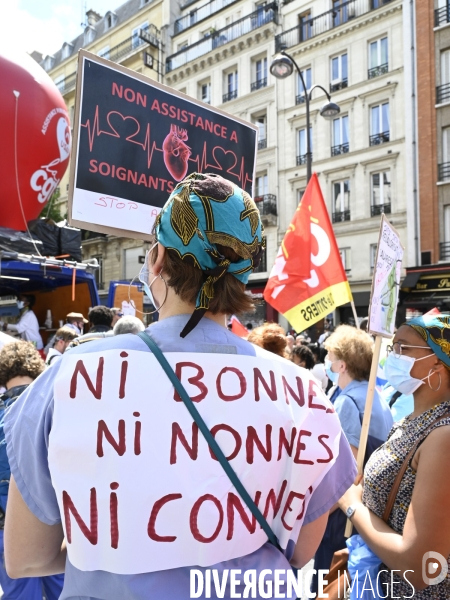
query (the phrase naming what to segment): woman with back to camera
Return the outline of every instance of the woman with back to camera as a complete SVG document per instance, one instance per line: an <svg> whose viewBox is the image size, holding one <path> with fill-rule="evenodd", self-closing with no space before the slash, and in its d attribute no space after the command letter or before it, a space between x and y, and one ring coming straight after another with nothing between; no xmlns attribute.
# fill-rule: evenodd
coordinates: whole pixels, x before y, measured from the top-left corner
<svg viewBox="0 0 450 600"><path fill-rule="evenodd" d="M155 223L155 241L139 278L159 313L159 320L142 333L107 337L73 349L37 381L32 394L26 394L7 419L8 451L14 462L7 522L7 570L14 576L66 572L62 599L143 600L166 598L181 600L191 597L192 578L207 578L206 568L214 567L227 599L233 593L226 569L283 570L290 573L289 563L301 568L311 558L322 536L329 509L352 483L356 473L351 451L340 429L338 418L318 387L289 362L256 347L226 330L227 315L252 310L252 298L245 293L245 282L261 256L263 239L259 213L251 198L236 185L216 175L191 174L175 188ZM288 438L278 449L278 437L274 438L272 454L266 445L271 435L306 429L320 433L328 429L327 438L297 441L298 451L289 453ZM183 399L183 391L163 365L165 357L175 369L193 402ZM301 466L299 451L306 460L308 447L320 451L313 465ZM216 434L219 449L212 452L203 437ZM292 392L286 397L279 383L283 372ZM37 433L29 434L29 423L21 417L26 407ZM206 433L199 433L199 421L192 404L206 421ZM234 488L241 484L227 470L230 464L243 486L238 496ZM133 433L121 438L121 429L130 425ZM259 504L264 519L256 515L253 497ZM235 589L240 593L244 587L242 579ZM219 463L221 447L226 458ZM67 550L61 546L66 533ZM217 597L213 583L210 597Z"/></svg>
<svg viewBox="0 0 450 600"><path fill-rule="evenodd" d="M347 325L341 325L325 340L324 345L328 352L325 361L325 369L330 380L339 387L340 393L334 401L334 407L340 419L343 430L356 459L357 455L368 388L368 383L373 355L373 340L366 332ZM345 528L346 516L339 508L335 507L330 515L324 537L315 556L315 569L329 569L334 552L346 548ZM386 440L393 423L392 416L388 405L375 390L369 430L369 441L366 457ZM313 576L312 591L317 592L317 576Z"/></svg>
<svg viewBox="0 0 450 600"><path fill-rule="evenodd" d="M447 572L450 568L450 514L448 510L448 500L450 496L450 479L445 471L450 450L450 316L415 317L397 330L384 367L386 379L398 392L414 395L414 412L394 425L387 441L370 458L364 471L363 485L352 486L339 502L340 507L349 514L351 521L368 546L382 561L379 572L382 595L387 598L412 597L416 600L442 600L450 598L450 580ZM392 507L385 512L389 494L400 471L405 467ZM436 564L430 570L430 562Z"/></svg>

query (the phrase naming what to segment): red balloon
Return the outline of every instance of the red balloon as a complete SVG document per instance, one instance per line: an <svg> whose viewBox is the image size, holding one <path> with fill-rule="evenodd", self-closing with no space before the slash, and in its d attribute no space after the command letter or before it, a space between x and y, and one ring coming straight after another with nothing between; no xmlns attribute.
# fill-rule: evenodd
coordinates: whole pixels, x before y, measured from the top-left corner
<svg viewBox="0 0 450 600"><path fill-rule="evenodd" d="M54 83L44 70L27 54L12 55L3 49L0 54L0 225L22 231L26 229L26 222L37 217L57 187L69 163L71 141L69 119L63 98Z"/></svg>

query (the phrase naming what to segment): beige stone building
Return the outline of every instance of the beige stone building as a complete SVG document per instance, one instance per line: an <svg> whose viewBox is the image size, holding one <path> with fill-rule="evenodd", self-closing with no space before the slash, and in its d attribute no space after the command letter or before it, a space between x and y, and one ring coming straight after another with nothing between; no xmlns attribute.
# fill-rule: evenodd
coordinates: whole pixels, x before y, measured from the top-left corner
<svg viewBox="0 0 450 600"><path fill-rule="evenodd" d="M255 187L255 197L264 222L267 238L267 251L259 271L251 275L250 288L257 294L262 292L281 240L306 186L306 138L304 92L296 73L286 80L277 80L269 72L274 53L284 49L294 57L304 74L308 88L317 83L328 90L342 111L333 121L324 120L318 112L326 97L320 89L314 90L311 105L311 134L314 169L318 174L360 317L367 314L370 286L381 213L385 213L400 232L406 248L405 265L415 265L414 222L414 172L413 106L411 98L413 83L411 60L409 56L408 3L398 0L287 0L282 4L249 0L186 0L179 5L170 0L129 0L119 8L101 17L90 11L85 32L70 45L65 45L55 56L44 59L47 69L62 91L71 111L73 106L76 49L84 47L153 77L189 95L258 125L260 134ZM103 266L100 277L105 295L109 279L131 279L138 271L138 262L145 249L139 242L97 235L82 242L85 258L97 257ZM253 321L276 317L271 309L262 305ZM144 63L146 54L150 54L160 71L148 69ZM350 318L349 308L338 310L337 321ZM63 180L61 187L61 202L65 200L66 184Z"/></svg>

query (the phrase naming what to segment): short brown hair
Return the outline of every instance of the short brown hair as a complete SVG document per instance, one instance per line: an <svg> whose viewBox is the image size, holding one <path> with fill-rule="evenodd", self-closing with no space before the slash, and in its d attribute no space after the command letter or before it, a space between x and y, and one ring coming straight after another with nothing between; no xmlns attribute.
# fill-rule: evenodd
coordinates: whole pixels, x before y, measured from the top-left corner
<svg viewBox="0 0 450 600"><path fill-rule="evenodd" d="M207 276L198 268L194 266L187 260L183 260L175 250L166 249L162 272L166 274L166 282L182 300L191 304L195 304L197 296ZM250 295L245 292L245 285L230 273L227 273L214 284L214 296L211 300L208 310L213 314L225 314L230 315L254 311L254 304ZM234 250L229 247L216 243L217 250L226 258L232 262L237 262L242 259ZM158 251L156 246L151 253L152 262L156 261Z"/></svg>
<svg viewBox="0 0 450 600"><path fill-rule="evenodd" d="M369 378L373 355L373 341L370 335L360 329L347 325L341 325L324 341L324 346L328 351L333 353L337 358L345 362L350 376L357 381L368 380Z"/></svg>
<svg viewBox="0 0 450 600"><path fill-rule="evenodd" d="M6 387L7 383L15 377L27 376L35 379L45 370L45 364L34 346L31 342L21 341L16 341L7 344L0 350L0 386Z"/></svg>
<svg viewBox="0 0 450 600"><path fill-rule="evenodd" d="M71 341L80 336L79 335L72 327L64 326L60 328L56 331L55 338L55 342L59 340L62 340L66 342Z"/></svg>
<svg viewBox="0 0 450 600"><path fill-rule="evenodd" d="M276 323L265 323L265 324L252 330L247 339L252 343L284 358L288 358L288 354L286 348L287 341L284 329Z"/></svg>

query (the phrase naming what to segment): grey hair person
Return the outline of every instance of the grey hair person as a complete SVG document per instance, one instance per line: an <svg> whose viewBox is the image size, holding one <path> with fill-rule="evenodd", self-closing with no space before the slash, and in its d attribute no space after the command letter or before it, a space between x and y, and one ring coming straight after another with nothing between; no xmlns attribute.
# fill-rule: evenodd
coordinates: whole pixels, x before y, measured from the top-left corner
<svg viewBox="0 0 450 600"><path fill-rule="evenodd" d="M141 320L135 316L128 315L124 316L114 325L113 332L114 335L127 334L129 333L136 334L142 331L144 331L145 327Z"/></svg>

